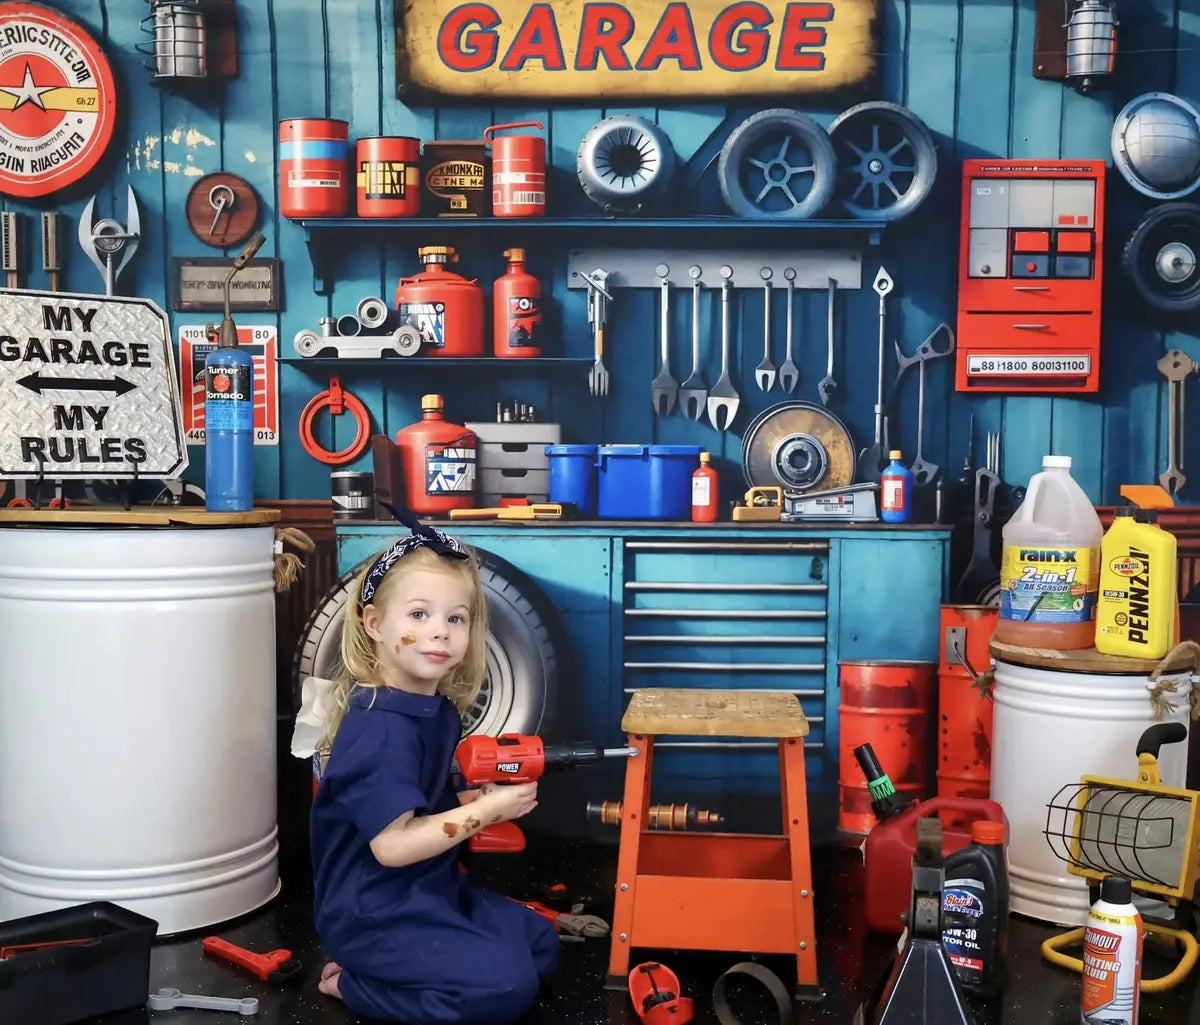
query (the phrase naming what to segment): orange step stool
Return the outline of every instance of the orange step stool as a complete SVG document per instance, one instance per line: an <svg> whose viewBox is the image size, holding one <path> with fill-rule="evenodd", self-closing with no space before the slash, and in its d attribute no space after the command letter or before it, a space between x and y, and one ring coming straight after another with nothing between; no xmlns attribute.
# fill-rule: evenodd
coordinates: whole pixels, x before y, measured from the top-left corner
<svg viewBox="0 0 1200 1025"><path fill-rule="evenodd" d="M674 949L791 954L797 958L797 999L819 999L804 744L810 728L795 694L726 690L652 688L635 690L621 724L639 755L628 759L623 798L615 903L607 987L625 987L633 948ZM783 818L783 835L653 831L647 828L655 738L662 735L769 738L778 740Z"/></svg>

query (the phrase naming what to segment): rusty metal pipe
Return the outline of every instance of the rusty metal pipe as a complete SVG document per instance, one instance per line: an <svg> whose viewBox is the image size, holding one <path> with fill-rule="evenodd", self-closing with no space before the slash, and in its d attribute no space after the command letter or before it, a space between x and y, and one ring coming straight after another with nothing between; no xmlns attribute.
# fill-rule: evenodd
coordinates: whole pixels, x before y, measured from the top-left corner
<svg viewBox="0 0 1200 1025"><path fill-rule="evenodd" d="M648 810L649 828L657 830L682 831L699 827L711 827L723 824L724 818L718 813L709 810L697 809L687 803L651 805ZM607 826L619 826L621 821L622 801L587 802L587 816L599 819L600 824Z"/></svg>

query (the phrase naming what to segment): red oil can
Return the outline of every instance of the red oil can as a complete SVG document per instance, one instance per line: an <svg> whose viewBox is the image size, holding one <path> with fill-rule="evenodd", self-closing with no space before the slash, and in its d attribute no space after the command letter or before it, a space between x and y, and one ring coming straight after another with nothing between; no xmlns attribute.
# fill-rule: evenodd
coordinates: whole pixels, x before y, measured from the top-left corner
<svg viewBox="0 0 1200 1025"><path fill-rule="evenodd" d="M349 208L350 194L348 122L334 119L303 119L282 120L279 124L279 186L280 192L279 211L284 217L295 219L347 216Z"/></svg>
<svg viewBox="0 0 1200 1025"><path fill-rule="evenodd" d="M426 267L423 273L400 279L395 296L395 307L400 325L411 325L419 331L423 346L432 357L478 357L484 355L484 293L475 279L468 279L447 269L447 264L459 261L456 249L446 246L425 246L418 249L418 255Z"/></svg>
<svg viewBox="0 0 1200 1025"><path fill-rule="evenodd" d="M416 217L420 210L420 140L413 137L369 137L357 139L355 165L357 204L358 216L371 218Z"/></svg>
<svg viewBox="0 0 1200 1025"><path fill-rule="evenodd" d="M477 435L464 426L447 422L444 415L444 401L442 395L428 394L421 398L422 420L397 431L396 442L400 449L406 506L418 515L440 515L457 508L471 508L475 501Z"/></svg>
<svg viewBox="0 0 1200 1025"><path fill-rule="evenodd" d="M495 133L505 130L532 127L542 130L544 126L538 122L521 122L491 126L483 132L484 141L492 147L492 169L491 173L493 217L526 217L543 216L546 205L546 143L544 137L533 135L518 135L495 137Z"/></svg>
<svg viewBox="0 0 1200 1025"><path fill-rule="evenodd" d="M538 279L526 270L526 251L522 248L513 248L503 252L508 264L506 273L495 281L493 287L493 346L496 357L505 358L528 358L542 356L541 339L542 308L541 303L541 286Z"/></svg>
<svg viewBox="0 0 1200 1025"><path fill-rule="evenodd" d="M970 822L982 819L1008 825L1001 805L991 800L962 798L936 797L912 805L898 815L876 825L867 836L863 846L865 868L864 875L865 917L870 928L880 933L898 935L904 930L900 915L908 909L911 902L912 857L915 852L917 819L939 815L943 821L943 851L946 856L965 847L971 841ZM962 828L949 826L947 813L953 813L955 821L966 821Z"/></svg>

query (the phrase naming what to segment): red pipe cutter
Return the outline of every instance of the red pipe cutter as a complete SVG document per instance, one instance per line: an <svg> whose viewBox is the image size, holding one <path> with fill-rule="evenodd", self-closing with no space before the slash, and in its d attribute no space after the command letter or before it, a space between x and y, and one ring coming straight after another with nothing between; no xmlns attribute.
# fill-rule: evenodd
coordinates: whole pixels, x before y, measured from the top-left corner
<svg viewBox="0 0 1200 1025"><path fill-rule="evenodd" d="M291 951L284 949L277 949L264 954L258 954L240 947L212 935L202 941L204 951L211 955L233 963L250 971L264 981L277 985L285 984L297 976L302 969L301 962L293 958Z"/></svg>

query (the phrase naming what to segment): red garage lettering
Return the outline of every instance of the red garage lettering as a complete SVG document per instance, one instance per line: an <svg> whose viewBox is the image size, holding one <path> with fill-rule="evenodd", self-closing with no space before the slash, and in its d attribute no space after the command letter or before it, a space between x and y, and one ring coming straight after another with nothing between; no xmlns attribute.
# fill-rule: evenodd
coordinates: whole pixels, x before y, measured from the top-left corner
<svg viewBox="0 0 1200 1025"><path fill-rule="evenodd" d="M823 50L811 51L809 47L824 47L827 37L824 27L809 27L808 22L831 22L834 16L834 5L830 2L789 4L786 9L776 61L776 69L782 71L819 71L825 68L825 55Z"/></svg>
<svg viewBox="0 0 1200 1025"><path fill-rule="evenodd" d="M554 14L550 4L540 3L531 7L507 52L501 64L501 71L519 71L529 59L540 61L547 72L565 70L566 64Z"/></svg>
<svg viewBox="0 0 1200 1025"><path fill-rule="evenodd" d="M576 70L591 71L597 69L599 57L602 53L609 70L630 71L631 65L624 48L634 33L634 19L630 12L619 3L589 3L584 6L581 19L581 27L574 66Z"/></svg>
<svg viewBox="0 0 1200 1025"><path fill-rule="evenodd" d="M444 63L453 70L463 72L479 71L490 67L495 61L498 48L498 37L494 30L501 22L501 17L490 5L482 3L470 3L453 9L443 21L438 34L438 52Z"/></svg>
<svg viewBox="0 0 1200 1025"><path fill-rule="evenodd" d="M637 69L641 71L655 71L663 60L677 60L681 71L700 71L701 61L690 13L686 3L668 3L637 64Z"/></svg>

